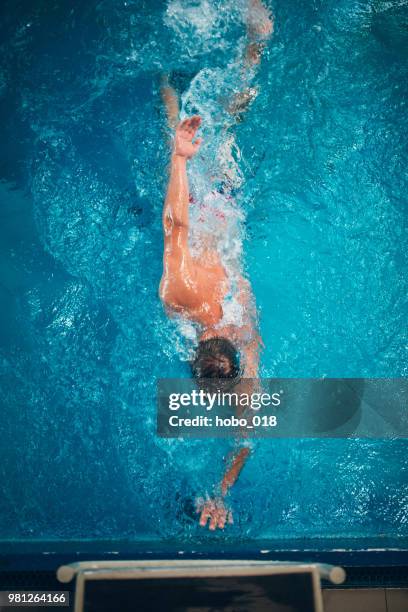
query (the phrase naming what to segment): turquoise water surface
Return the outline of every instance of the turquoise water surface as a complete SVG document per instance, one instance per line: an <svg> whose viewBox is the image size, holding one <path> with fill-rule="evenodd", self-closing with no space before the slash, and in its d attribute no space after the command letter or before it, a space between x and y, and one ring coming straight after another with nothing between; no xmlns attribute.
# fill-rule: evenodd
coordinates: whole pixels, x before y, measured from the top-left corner
<svg viewBox="0 0 408 612"><path fill-rule="evenodd" d="M244 43L244 3L216 0L155 2L144 0L37 1L8 0L3 3L0 66L1 139L0 364L2 413L0 539L114 539L198 541L204 538L235 541L333 537L382 540L382 535L403 542L408 534L407 440L261 440L230 497L236 523L223 533L211 534L200 529L186 510L186 500L210 490L221 474L229 442L164 440L156 436L155 394L157 377L188 376L185 340L163 311L157 292L162 262L161 216L168 158L165 121L159 95L160 75L169 72L183 95L183 111L202 113L205 142L194 173L211 172L214 146L226 121L223 102L239 88L239 62ZM242 184L235 197L245 219L241 235L245 269L255 292L264 344L261 375L288 377L390 377L407 375L408 256L407 173L408 6L399 0L274 0L275 30L257 74L247 78L260 92L241 122L228 127L238 143L235 152Z"/></svg>

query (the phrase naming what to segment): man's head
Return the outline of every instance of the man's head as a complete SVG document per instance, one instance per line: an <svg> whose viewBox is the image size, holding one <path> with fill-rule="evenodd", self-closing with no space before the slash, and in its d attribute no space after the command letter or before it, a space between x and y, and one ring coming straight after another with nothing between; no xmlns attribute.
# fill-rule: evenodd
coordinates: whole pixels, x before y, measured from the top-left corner
<svg viewBox="0 0 408 612"><path fill-rule="evenodd" d="M199 380L204 379L225 379L234 380L240 377L240 369L239 354L235 347L228 339L220 337L214 337L209 339L201 341L199 343L195 357L191 364L192 373L194 377Z"/></svg>

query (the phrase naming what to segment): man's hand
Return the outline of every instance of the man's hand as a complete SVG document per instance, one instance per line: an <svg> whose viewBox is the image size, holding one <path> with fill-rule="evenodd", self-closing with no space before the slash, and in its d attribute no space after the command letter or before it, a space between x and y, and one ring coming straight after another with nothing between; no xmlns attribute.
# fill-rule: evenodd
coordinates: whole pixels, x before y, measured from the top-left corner
<svg viewBox="0 0 408 612"><path fill-rule="evenodd" d="M201 118L198 116L194 116L181 121L176 128L175 134L173 154L188 159L194 156L198 150L203 139L198 138L193 142L194 139L201 122Z"/></svg>
<svg viewBox="0 0 408 612"><path fill-rule="evenodd" d="M209 519L209 530L223 529L226 523L232 524L233 520L231 511L225 507L223 499L218 497L214 499L208 499L198 498L196 502L196 512L200 514L200 521L199 519L200 526L205 527Z"/></svg>

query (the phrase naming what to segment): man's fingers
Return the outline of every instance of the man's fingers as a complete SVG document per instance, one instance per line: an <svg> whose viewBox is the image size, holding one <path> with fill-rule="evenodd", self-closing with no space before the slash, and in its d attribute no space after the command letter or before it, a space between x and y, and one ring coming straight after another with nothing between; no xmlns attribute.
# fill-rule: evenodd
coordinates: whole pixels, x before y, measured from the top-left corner
<svg viewBox="0 0 408 612"><path fill-rule="evenodd" d="M213 531L215 530L217 526L218 514L215 512L211 518L209 526L209 529Z"/></svg>
<svg viewBox="0 0 408 612"><path fill-rule="evenodd" d="M199 148L202 142L202 138L197 138L194 142L193 144L196 150Z"/></svg>
<svg viewBox="0 0 408 612"><path fill-rule="evenodd" d="M226 521L227 516L226 512L223 512L219 518L218 525L219 528L222 529L224 528Z"/></svg>
<svg viewBox="0 0 408 612"><path fill-rule="evenodd" d="M233 522L233 517L231 512L229 510L227 520L229 524L233 524L234 520Z"/></svg>
<svg viewBox="0 0 408 612"><path fill-rule="evenodd" d="M197 130L201 123L201 117L197 115L194 116L190 118L190 125L192 129Z"/></svg>
<svg viewBox="0 0 408 612"><path fill-rule="evenodd" d="M189 122L185 128L188 133L193 139L194 135L199 127L201 120L199 117L194 117L189 120Z"/></svg>
<svg viewBox="0 0 408 612"><path fill-rule="evenodd" d="M214 503L212 501L208 501L203 504L200 520L200 522L199 522L201 526L206 526L208 518L210 518L213 516L215 509Z"/></svg>
<svg viewBox="0 0 408 612"><path fill-rule="evenodd" d="M178 126L178 129L183 130L185 130L191 134L192 134L197 130L201 123L201 117L197 115L196 115L189 118L187 118L181 121Z"/></svg>
<svg viewBox="0 0 408 612"><path fill-rule="evenodd" d="M177 125L178 129L186 129L187 126L189 122L189 119L187 118L183 120Z"/></svg>
<svg viewBox="0 0 408 612"><path fill-rule="evenodd" d="M205 527L207 523L208 518L210 517L210 513L207 509L205 507L201 514L199 524L201 525L199 526Z"/></svg>

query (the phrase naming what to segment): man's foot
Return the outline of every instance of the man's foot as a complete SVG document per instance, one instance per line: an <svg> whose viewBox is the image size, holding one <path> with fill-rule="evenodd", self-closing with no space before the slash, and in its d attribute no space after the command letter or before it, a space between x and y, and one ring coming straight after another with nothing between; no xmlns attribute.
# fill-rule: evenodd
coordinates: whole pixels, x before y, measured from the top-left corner
<svg viewBox="0 0 408 612"><path fill-rule="evenodd" d="M248 34L252 42L265 40L273 34L274 24L273 16L260 0L251 0L250 3L247 22Z"/></svg>
<svg viewBox="0 0 408 612"><path fill-rule="evenodd" d="M243 112L245 112L258 93L256 89L252 87L247 87L245 90L234 95L228 107L228 112L233 115L238 119Z"/></svg>

